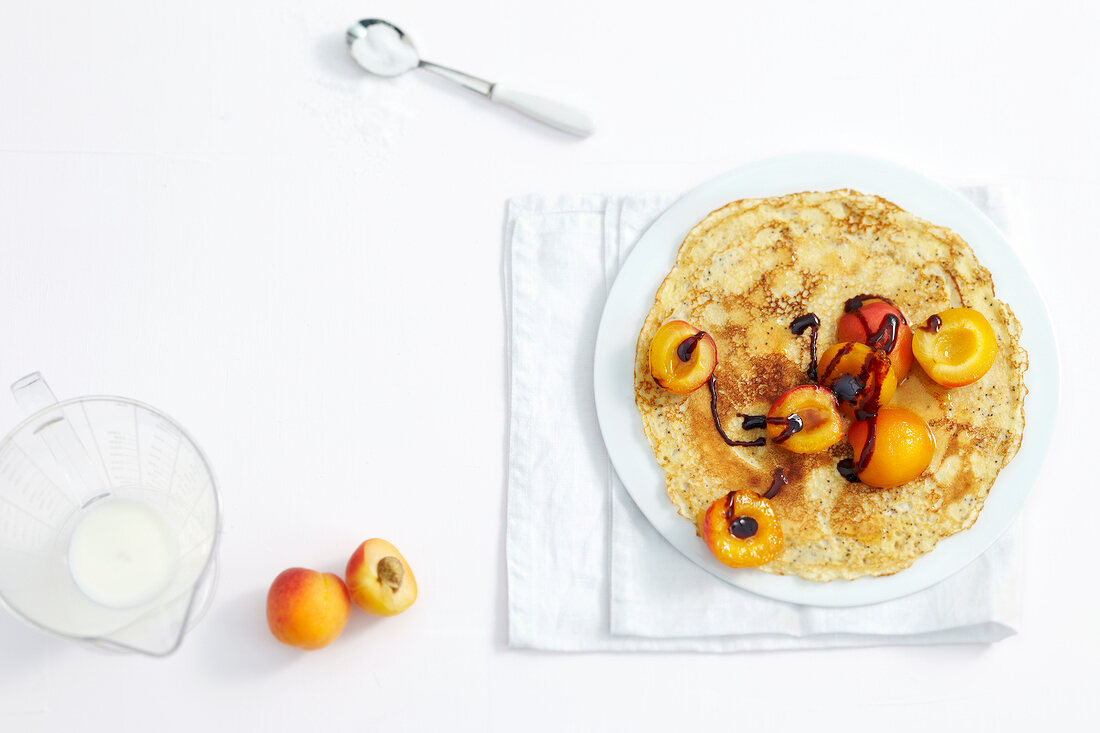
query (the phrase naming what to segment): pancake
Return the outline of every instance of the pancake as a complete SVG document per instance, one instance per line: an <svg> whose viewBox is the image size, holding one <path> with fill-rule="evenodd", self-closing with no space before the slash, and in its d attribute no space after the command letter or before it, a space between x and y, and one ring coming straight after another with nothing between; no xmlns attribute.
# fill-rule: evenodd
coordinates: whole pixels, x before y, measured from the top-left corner
<svg viewBox="0 0 1100 733"><path fill-rule="evenodd" d="M774 469L781 467L789 482L772 501L784 534L783 552L759 570L820 581L895 573L934 548L940 539L969 528L977 518L997 476L1020 448L1024 423L1026 353L1020 346L1020 325L1010 308L996 298L991 275L977 260L969 245L952 231L923 220L878 197L840 189L734 202L708 215L685 238L672 269L659 288L639 336L635 368L635 393L645 432L666 475L668 496L681 515L700 526L708 505L735 489L769 490ZM846 439L822 453L799 455L768 442L764 447L727 447L712 420L709 391L705 387L683 396L659 388L649 372L649 341L662 323L679 318L712 335L719 351L714 375L721 423L731 438L750 440L764 433L743 431L737 413L762 415L781 393L809 381L809 337L794 337L788 324L809 311L820 316L819 354L836 341L836 325L848 297L870 292L893 300L914 327L947 308L965 306L985 314L994 329L999 349L989 373L971 385L948 389L933 383L916 364L889 404L909 408L927 420L937 444L930 466L919 478L894 489L875 489L843 479L836 463L853 455Z"/></svg>

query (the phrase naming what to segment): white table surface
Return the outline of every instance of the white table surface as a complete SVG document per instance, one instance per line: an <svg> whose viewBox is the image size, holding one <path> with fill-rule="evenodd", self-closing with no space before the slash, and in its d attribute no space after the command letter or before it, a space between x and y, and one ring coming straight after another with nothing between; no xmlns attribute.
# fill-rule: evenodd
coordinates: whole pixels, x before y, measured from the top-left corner
<svg viewBox="0 0 1100 733"><path fill-rule="evenodd" d="M0 613L0 731L134 730L594 730L766 726L771 730L927 729L1017 730L1032 722L1067 731L1096 704L1099 592L1094 562L1100 501L1092 466L1097 336L1090 323L1098 262L1100 6L1086 2L921 3L904 10L882 2L717 3L694 0L659 6L619 0L373 2L60 0L6 5L0 36L0 384L41 369L59 396L116 392L160 406L196 435L218 472L224 512L220 586L213 607L174 656L164 660L109 654L48 637ZM507 384L502 276L502 203L511 194L566 191L683 191L747 160L815 148L878 155L948 183L1007 184L1015 200L1012 243L1046 296L1060 341L1065 409L1047 471L1025 509L1026 599L1021 632L996 645L725 655L535 653L507 648L503 520ZM326 650L306 654L274 643L263 619L266 589L278 571L297 565L339 572L357 543L375 535L397 543L417 572L421 598L407 614L378 622L354 613L344 636ZM579 142L420 72L393 81L367 77L346 57L342 31L363 14L391 19L410 33L427 58L585 106L600 120L596 136ZM14 426L20 412L0 394L0 426Z"/></svg>

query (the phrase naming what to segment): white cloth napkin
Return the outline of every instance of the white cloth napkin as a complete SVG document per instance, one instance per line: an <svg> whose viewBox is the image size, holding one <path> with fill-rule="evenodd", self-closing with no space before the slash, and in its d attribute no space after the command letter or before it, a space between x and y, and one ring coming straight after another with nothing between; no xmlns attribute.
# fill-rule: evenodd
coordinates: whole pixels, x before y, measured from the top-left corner
<svg viewBox="0 0 1100 733"><path fill-rule="evenodd" d="M723 651L996 641L1015 633L1021 605L1021 563L1017 526L970 566L930 589L893 601L854 608L828 609L777 602L731 587L695 565L664 540L639 511L613 471L601 437L594 406L592 374L595 337L604 302L617 271L644 230L674 199L666 196L532 195L509 200L506 226L511 373L511 394L507 526L509 637L511 646L566 651L615 650L671 650ZM974 187L961 190L1005 230L1003 198L995 188Z"/></svg>

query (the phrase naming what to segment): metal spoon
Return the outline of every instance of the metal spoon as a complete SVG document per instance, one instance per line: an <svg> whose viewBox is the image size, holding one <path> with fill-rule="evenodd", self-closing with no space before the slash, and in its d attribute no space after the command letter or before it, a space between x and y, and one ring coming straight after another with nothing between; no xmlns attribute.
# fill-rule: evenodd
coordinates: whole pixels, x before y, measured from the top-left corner
<svg viewBox="0 0 1100 733"><path fill-rule="evenodd" d="M372 73L383 76L397 76L416 68L421 68L453 81L498 103L513 109L560 130L583 137L594 132L594 122L587 114L573 107L538 96L516 91L495 83L420 59L418 51L404 32L389 22L378 19L362 19L348 28L346 38L351 55L361 67Z"/></svg>

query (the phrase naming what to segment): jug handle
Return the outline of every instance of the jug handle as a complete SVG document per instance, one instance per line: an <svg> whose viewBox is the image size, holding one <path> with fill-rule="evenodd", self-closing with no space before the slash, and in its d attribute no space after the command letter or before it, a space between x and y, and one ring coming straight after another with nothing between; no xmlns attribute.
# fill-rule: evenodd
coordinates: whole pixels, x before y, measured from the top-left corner
<svg viewBox="0 0 1100 733"><path fill-rule="evenodd" d="M11 389L18 405L23 408L27 415L31 415L49 406L54 404L58 401L39 371L23 377L12 384Z"/></svg>
<svg viewBox="0 0 1100 733"><path fill-rule="evenodd" d="M41 436L65 472L70 489L75 493L68 498L77 506L84 506L103 496L103 488L106 483L100 476L90 458L88 451L65 414L59 410L57 415L45 421L34 429ZM59 402L40 372L35 372L25 376L13 383L11 389L17 403L31 415L40 412Z"/></svg>

